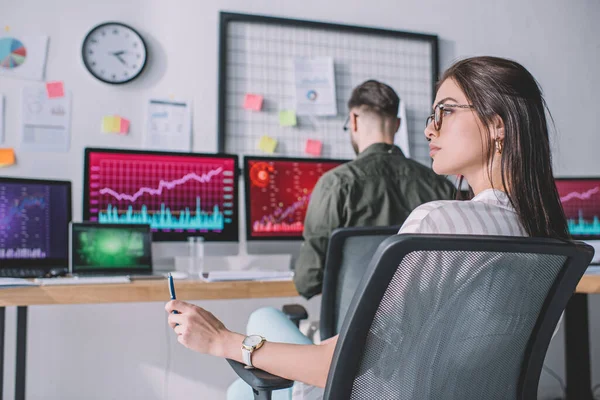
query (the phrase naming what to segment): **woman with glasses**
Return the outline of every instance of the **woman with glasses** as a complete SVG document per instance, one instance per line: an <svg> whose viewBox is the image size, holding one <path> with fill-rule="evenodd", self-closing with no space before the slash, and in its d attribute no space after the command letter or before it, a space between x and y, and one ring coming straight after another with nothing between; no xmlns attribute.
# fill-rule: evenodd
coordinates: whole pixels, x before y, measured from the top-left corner
<svg viewBox="0 0 600 400"><path fill-rule="evenodd" d="M468 181L473 196L470 201L436 201L422 205L411 213L399 233L440 233L527 236L569 239L567 224L553 179L547 120L545 114L545 104L540 88L531 74L520 64L506 59L490 57L474 57L457 62L444 73L438 86L432 114L427 120L425 135L429 142L434 171L439 174L462 176ZM322 391L313 387L324 388L337 340L337 336L319 345L295 345L265 341L229 331L213 315L198 307L181 301L171 301L165 308L170 313L169 322L183 345L196 351L248 363L276 375L307 384L299 387L295 394L303 390L307 398L320 398ZM246 339L248 347L253 349L251 356L243 355L239 348ZM251 391L247 387L247 398L251 398ZM175 309L181 314L171 314Z"/></svg>

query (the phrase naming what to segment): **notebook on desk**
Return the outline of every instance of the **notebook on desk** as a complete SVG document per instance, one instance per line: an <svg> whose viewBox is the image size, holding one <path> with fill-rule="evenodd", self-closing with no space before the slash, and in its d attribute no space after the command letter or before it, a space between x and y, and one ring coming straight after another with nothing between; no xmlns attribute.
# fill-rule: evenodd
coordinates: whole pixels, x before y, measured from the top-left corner
<svg viewBox="0 0 600 400"><path fill-rule="evenodd" d="M151 241L151 234L150 225L144 224L101 224L90 222L72 223L70 227L70 273L77 276L129 276L133 278L140 277L161 277L164 275L153 273L152 267Z"/></svg>

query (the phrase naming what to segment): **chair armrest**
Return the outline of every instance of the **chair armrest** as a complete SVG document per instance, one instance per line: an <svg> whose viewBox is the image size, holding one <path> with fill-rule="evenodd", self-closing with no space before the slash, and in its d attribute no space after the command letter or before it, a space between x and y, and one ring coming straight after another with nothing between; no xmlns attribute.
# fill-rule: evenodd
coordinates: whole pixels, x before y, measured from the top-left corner
<svg viewBox="0 0 600 400"><path fill-rule="evenodd" d="M270 391L289 388L293 386L294 381L289 380L269 373L259 369L246 369L244 364L228 359L227 361L240 378L255 390L259 392Z"/></svg>
<svg viewBox="0 0 600 400"><path fill-rule="evenodd" d="M298 304L287 304L282 307L282 312L298 327L301 320L304 320L308 318L308 314L305 308Z"/></svg>

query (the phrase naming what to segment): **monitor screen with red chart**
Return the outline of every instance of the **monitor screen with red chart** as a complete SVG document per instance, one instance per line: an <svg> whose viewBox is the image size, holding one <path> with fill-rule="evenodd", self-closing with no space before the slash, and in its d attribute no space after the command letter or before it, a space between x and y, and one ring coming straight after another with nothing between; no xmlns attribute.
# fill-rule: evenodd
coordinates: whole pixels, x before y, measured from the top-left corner
<svg viewBox="0 0 600 400"><path fill-rule="evenodd" d="M236 155L184 153L87 148L85 154L83 219L100 223L121 224L142 223L151 225L154 241L179 241L191 236L202 236L209 241L237 241L239 236L237 175L238 163Z"/></svg>
<svg viewBox="0 0 600 400"><path fill-rule="evenodd" d="M600 240L600 178L557 178L556 184L564 211L567 219L569 231L574 238L581 239L591 239Z"/></svg>
<svg viewBox="0 0 600 400"><path fill-rule="evenodd" d="M326 172L346 162L345 160L260 157L245 156L244 161L244 168L247 240L283 240L288 239L297 240L301 239L304 227L304 219L313 189L319 178Z"/></svg>

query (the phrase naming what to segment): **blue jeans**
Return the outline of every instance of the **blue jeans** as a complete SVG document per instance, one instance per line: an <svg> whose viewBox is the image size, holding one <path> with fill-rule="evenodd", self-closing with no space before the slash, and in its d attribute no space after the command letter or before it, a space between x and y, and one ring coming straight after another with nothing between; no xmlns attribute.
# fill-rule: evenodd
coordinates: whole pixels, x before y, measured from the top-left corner
<svg viewBox="0 0 600 400"><path fill-rule="evenodd" d="M300 332L296 326L280 310L270 307L259 309L251 314L247 326L247 334L258 334L264 336L269 342L280 342L294 344L313 344L310 340ZM254 397L251 389L244 381L238 379L228 388L227 395L227 400L252 400ZM290 400L292 396L292 388L274 391L272 398L274 400Z"/></svg>

